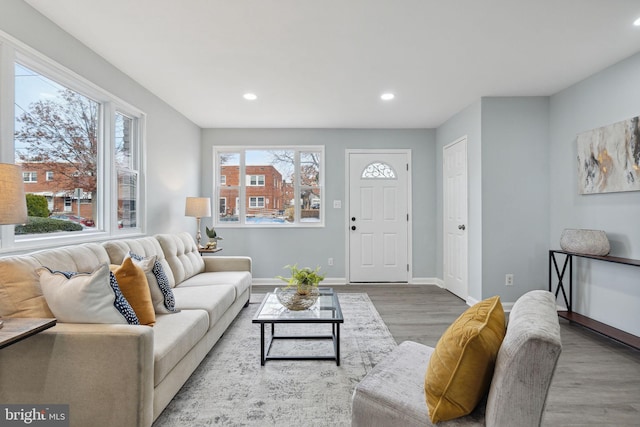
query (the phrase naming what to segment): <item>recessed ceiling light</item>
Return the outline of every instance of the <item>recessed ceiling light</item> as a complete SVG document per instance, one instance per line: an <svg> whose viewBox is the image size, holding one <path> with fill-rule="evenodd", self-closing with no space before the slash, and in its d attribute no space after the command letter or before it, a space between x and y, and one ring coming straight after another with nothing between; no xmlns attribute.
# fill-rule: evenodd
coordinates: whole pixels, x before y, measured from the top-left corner
<svg viewBox="0 0 640 427"><path fill-rule="evenodd" d="M381 99L386 101L391 100L395 98L395 95L392 93L385 93L381 95Z"/></svg>
<svg viewBox="0 0 640 427"><path fill-rule="evenodd" d="M257 95L256 95L253 93L245 93L243 96L244 99L252 101L257 99Z"/></svg>
<svg viewBox="0 0 640 427"><path fill-rule="evenodd" d="M636 26L640 26L640 18L638 18L634 21L633 25Z"/></svg>

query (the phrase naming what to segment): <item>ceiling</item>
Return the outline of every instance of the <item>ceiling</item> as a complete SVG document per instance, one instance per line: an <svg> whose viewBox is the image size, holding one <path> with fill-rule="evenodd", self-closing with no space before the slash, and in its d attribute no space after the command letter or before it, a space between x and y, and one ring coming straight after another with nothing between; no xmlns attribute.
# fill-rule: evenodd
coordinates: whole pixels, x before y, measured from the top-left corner
<svg viewBox="0 0 640 427"><path fill-rule="evenodd" d="M26 2L201 127L286 128L434 128L482 96L549 96L635 53L640 51L640 28L632 25L640 15L640 0L211 0L25 0ZM391 101L381 101L380 94L391 91L396 97ZM258 100L245 101L243 93L254 92Z"/></svg>

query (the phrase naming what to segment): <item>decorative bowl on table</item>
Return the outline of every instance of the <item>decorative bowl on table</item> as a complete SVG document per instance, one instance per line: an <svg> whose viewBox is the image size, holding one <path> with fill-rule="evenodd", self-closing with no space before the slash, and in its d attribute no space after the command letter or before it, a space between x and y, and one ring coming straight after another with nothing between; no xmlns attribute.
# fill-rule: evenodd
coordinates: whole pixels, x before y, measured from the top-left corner
<svg viewBox="0 0 640 427"><path fill-rule="evenodd" d="M288 265L283 268L290 269L291 277L287 278L282 276L277 276L277 278L287 282L287 286L283 288L277 288L275 293L279 301L282 305L290 310L297 311L305 310L314 305L317 300L319 295L318 284L326 277L320 273L320 267L313 269L308 267L298 268L297 264L292 266Z"/></svg>
<svg viewBox="0 0 640 427"><path fill-rule="evenodd" d="M275 292L278 301L286 308L293 311L302 311L310 308L317 302L319 295L319 291L317 287L315 287L308 290L307 294L300 294L296 288L277 288Z"/></svg>

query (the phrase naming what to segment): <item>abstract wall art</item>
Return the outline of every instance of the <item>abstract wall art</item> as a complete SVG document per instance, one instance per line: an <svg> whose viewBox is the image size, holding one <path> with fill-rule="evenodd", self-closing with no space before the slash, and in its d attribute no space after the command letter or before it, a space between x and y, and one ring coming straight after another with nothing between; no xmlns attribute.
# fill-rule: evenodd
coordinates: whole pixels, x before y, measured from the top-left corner
<svg viewBox="0 0 640 427"><path fill-rule="evenodd" d="M581 133L577 135L578 179L578 188L579 194L590 194L614 192L635 191L640 190L640 131L639 116L630 119Z"/></svg>

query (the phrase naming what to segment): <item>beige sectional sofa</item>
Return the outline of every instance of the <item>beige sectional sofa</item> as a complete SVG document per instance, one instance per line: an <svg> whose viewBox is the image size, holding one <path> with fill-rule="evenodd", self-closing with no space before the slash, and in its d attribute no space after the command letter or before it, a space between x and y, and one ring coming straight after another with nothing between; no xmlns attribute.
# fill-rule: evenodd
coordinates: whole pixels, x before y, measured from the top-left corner
<svg viewBox="0 0 640 427"><path fill-rule="evenodd" d="M120 264L130 251L142 257L155 257L162 266L171 287L177 312L157 315L154 327L122 324L60 323L52 328L4 349L0 350L0 402L27 404L70 404L70 426L150 426L193 372L244 306L248 305L251 289L251 259L247 257L201 257L193 239L187 232L80 245L41 251L25 255L0 258L0 317L53 317L41 290L36 270L43 266L53 270L91 272L104 263Z"/></svg>

